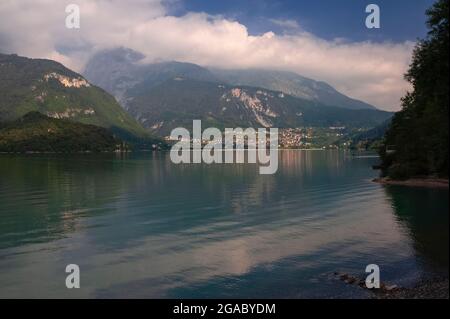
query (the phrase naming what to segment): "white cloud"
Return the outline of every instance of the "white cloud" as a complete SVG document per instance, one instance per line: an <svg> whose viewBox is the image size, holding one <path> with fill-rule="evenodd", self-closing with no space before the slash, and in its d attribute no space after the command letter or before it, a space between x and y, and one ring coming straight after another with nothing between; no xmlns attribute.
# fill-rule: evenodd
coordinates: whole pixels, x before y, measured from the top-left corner
<svg viewBox="0 0 450 319"><path fill-rule="evenodd" d="M384 109L398 110L400 98L410 86L402 78L409 64L413 43L379 43L363 42L351 43L340 40L328 41L302 31L295 21L284 21L284 27L297 30L288 34L279 35L269 32L258 36L250 35L244 25L219 16L212 16L202 13L191 13L181 17L169 16L161 0L132 0L128 1L112 0L74 0L70 1L50 0L1 0L0 5L0 52L13 52L32 57L44 57L57 60L76 70L80 71L91 54L97 50L118 46L128 47L146 54L148 60L159 59L185 61L203 65L227 68L249 68L258 67L294 71L302 75L327 82L345 94L366 101ZM81 29L66 29L64 24L66 13L65 6L72 2L81 6Z"/></svg>

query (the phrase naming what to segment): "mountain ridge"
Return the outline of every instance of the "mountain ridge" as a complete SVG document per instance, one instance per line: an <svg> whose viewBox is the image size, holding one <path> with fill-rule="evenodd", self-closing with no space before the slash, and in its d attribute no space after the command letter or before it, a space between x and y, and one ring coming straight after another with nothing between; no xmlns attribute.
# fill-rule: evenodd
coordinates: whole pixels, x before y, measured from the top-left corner
<svg viewBox="0 0 450 319"><path fill-rule="evenodd" d="M93 56L89 61L83 74L92 82L98 85L114 95L124 108L127 108L129 97L137 94L141 91L152 87L172 78L181 77L192 79L239 86L250 86L275 91L279 91L300 98L309 100L323 105L354 109L378 109L367 103L346 96L335 89L330 85L322 81L318 81L304 77L293 72L261 69L252 69L230 70L204 67L193 63L172 61L149 63L144 63L145 59L144 55L133 50L121 47L115 49L102 51Z"/></svg>
<svg viewBox="0 0 450 319"><path fill-rule="evenodd" d="M250 85L236 85L243 77L238 73L238 79L229 78L230 73L225 74L221 71L205 68L192 63L176 62L162 62L146 64L144 55L126 48L99 52L89 62L84 73L86 78L110 91L127 111L149 131L157 135L167 136L173 128L182 126L188 128L192 126L192 120L200 119L207 125L220 128L229 127L276 127L280 128L346 126L369 129L378 125L390 117L391 113L378 110L370 106L347 108L321 103L318 98L293 96L280 90L272 90ZM325 92L342 99L351 99L340 94L329 85L287 72L257 70L259 71L240 71L245 75L244 82L252 84L265 84L251 82L255 78L266 78L263 74L270 74L269 83L274 76L291 76L298 82L306 83L304 94L315 88L318 96L325 96Z"/></svg>
<svg viewBox="0 0 450 319"><path fill-rule="evenodd" d="M315 102L304 100L279 92L258 88L241 86L240 87L223 84L179 78L168 80L133 98L128 105L128 111L133 116L147 129L159 135L168 135L173 128L178 127L190 128L194 119L201 119L205 125L221 128L230 127L276 127L281 128L342 126L370 128L376 126L390 118L392 113L369 109L353 110L316 104Z"/></svg>
<svg viewBox="0 0 450 319"><path fill-rule="evenodd" d="M326 82L314 80L300 75L294 72L265 69L245 69L241 70L237 69L232 70L214 69L210 69L214 75L226 82L235 85L242 85L262 88L275 91L279 91L296 97L313 101L325 105L357 110L360 109L378 109L367 103L349 97L339 92Z"/></svg>
<svg viewBox="0 0 450 319"><path fill-rule="evenodd" d="M0 121L3 122L16 120L27 113L33 111L38 111L50 117L73 120L73 121L107 128L117 135L126 137L131 136L142 138L149 137L147 132L131 117L125 112L111 95L104 90L92 84L79 74L54 61L45 59L32 59L15 55L0 54Z"/></svg>

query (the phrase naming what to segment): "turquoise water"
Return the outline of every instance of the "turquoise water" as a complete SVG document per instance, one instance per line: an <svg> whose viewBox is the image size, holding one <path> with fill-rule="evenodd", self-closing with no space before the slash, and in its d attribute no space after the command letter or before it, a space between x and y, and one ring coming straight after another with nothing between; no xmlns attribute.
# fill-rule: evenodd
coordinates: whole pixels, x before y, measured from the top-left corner
<svg viewBox="0 0 450 319"><path fill-rule="evenodd" d="M449 247L448 190L441 190L384 186L370 182L378 174L370 168L378 159L371 157L354 157L349 153L333 151L280 151L279 171L274 175L260 175L255 164L218 165L173 165L167 153L80 155L40 155L20 156L0 155L0 297L114 298L118 297L163 298L173 297L192 298L319 298L368 298L367 292L337 280L333 274L336 270L363 277L366 264L378 264L381 270L381 280L404 286L411 286L422 278L448 273ZM67 264L78 264L81 271L81 288L68 290L65 285Z"/></svg>

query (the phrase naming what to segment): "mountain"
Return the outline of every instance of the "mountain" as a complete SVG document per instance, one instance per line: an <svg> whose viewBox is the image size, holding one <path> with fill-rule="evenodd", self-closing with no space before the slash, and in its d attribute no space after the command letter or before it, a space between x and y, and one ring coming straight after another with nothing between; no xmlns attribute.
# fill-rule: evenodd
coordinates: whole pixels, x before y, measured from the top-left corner
<svg viewBox="0 0 450 319"><path fill-rule="evenodd" d="M180 77L176 77L143 91L128 101L127 107L130 114L140 121L142 125L151 131L160 135L168 135L173 128L180 127L191 128L193 119L202 119L204 127L211 126L220 128L229 127L273 127L284 128L345 126L363 128L370 128L376 126L391 117L391 113L374 110L351 110L323 105L307 100L291 96L280 92L251 87L237 86L189 79Z"/></svg>
<svg viewBox="0 0 450 319"><path fill-rule="evenodd" d="M65 152L93 152L114 151L121 142L114 137L111 132L104 128L92 125L83 124L66 120L50 118L38 112L31 112L14 121L0 126L0 152Z"/></svg>
<svg viewBox="0 0 450 319"><path fill-rule="evenodd" d="M377 109L373 106L361 101L350 98L339 92L327 83L306 78L292 72L276 71L255 69L241 70L229 70L211 69L212 73L219 79L224 82L234 85L240 85L258 87L264 88L269 90L278 91L297 97L325 105L357 110L360 109Z"/></svg>
<svg viewBox="0 0 450 319"><path fill-rule="evenodd" d="M93 57L86 66L84 73L87 79L114 95L123 107L127 108L129 101L146 90L171 79L180 78L239 86L249 86L263 88L268 90L277 91L322 105L340 107L350 109L376 109L375 107L364 102L350 98L342 94L326 83L306 78L292 72L274 71L253 69L245 70L232 70L208 69L191 63L165 62L148 64L144 63L145 55L124 47L100 52Z"/></svg>
<svg viewBox="0 0 450 319"><path fill-rule="evenodd" d="M94 56L87 65L84 74L86 78L113 94L127 111L148 130L159 135L168 135L172 129L179 126L190 127L193 119L202 119L205 125L220 127L269 127L273 126L282 128L312 126L322 127L337 126L348 126L368 129L377 126L391 117L391 113L380 111L369 105L349 98L341 94L325 83L304 78L293 73L257 70L234 71L212 70L190 63L168 62L146 64L142 54L126 48L119 48L101 52ZM278 90L264 89L269 86Z"/></svg>
<svg viewBox="0 0 450 319"><path fill-rule="evenodd" d="M37 111L50 117L61 119L68 119L78 122L100 126L108 129L121 138L132 139L146 138L148 134L137 122L124 111L112 96L103 90L93 85L80 75L68 69L61 64L50 60L38 59L31 59L14 55L8 55L0 54L0 122L13 121L32 111Z"/></svg>
<svg viewBox="0 0 450 319"><path fill-rule="evenodd" d="M148 89L156 86L170 79L181 77L204 81L210 81L214 82L219 81L209 70L194 64L177 62L165 62L150 64L141 63L145 56L137 52L126 48L116 48L118 49L109 50L98 53L89 61L85 68L84 75L90 81L95 84L114 95L124 108L127 109L128 101Z"/></svg>

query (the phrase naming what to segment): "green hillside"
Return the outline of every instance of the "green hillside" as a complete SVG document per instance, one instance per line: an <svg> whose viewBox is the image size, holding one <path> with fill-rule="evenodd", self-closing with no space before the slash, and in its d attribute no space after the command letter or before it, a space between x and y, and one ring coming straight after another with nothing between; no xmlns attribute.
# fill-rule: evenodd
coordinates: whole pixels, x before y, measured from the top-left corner
<svg viewBox="0 0 450 319"><path fill-rule="evenodd" d="M11 121L19 118L29 112L36 111L54 118L66 119L87 124L91 124L107 128L119 136L125 138L143 138L148 136L147 132L132 118L123 110L113 97L101 89L88 83L82 76L53 61L40 59L31 59L14 55L8 55L0 54L0 122Z"/></svg>
<svg viewBox="0 0 450 319"><path fill-rule="evenodd" d="M382 123L391 117L392 113L375 110L351 110L338 107L325 106L308 100L298 98L278 92L251 87L234 86L177 77L147 90L134 98L128 105L128 112L140 121L142 125L151 131L161 135L168 135L173 128L181 126L188 128L192 125L192 119L201 119L205 126L214 126L219 128L230 127L276 127L280 128L341 126L363 128L369 129Z"/></svg>

